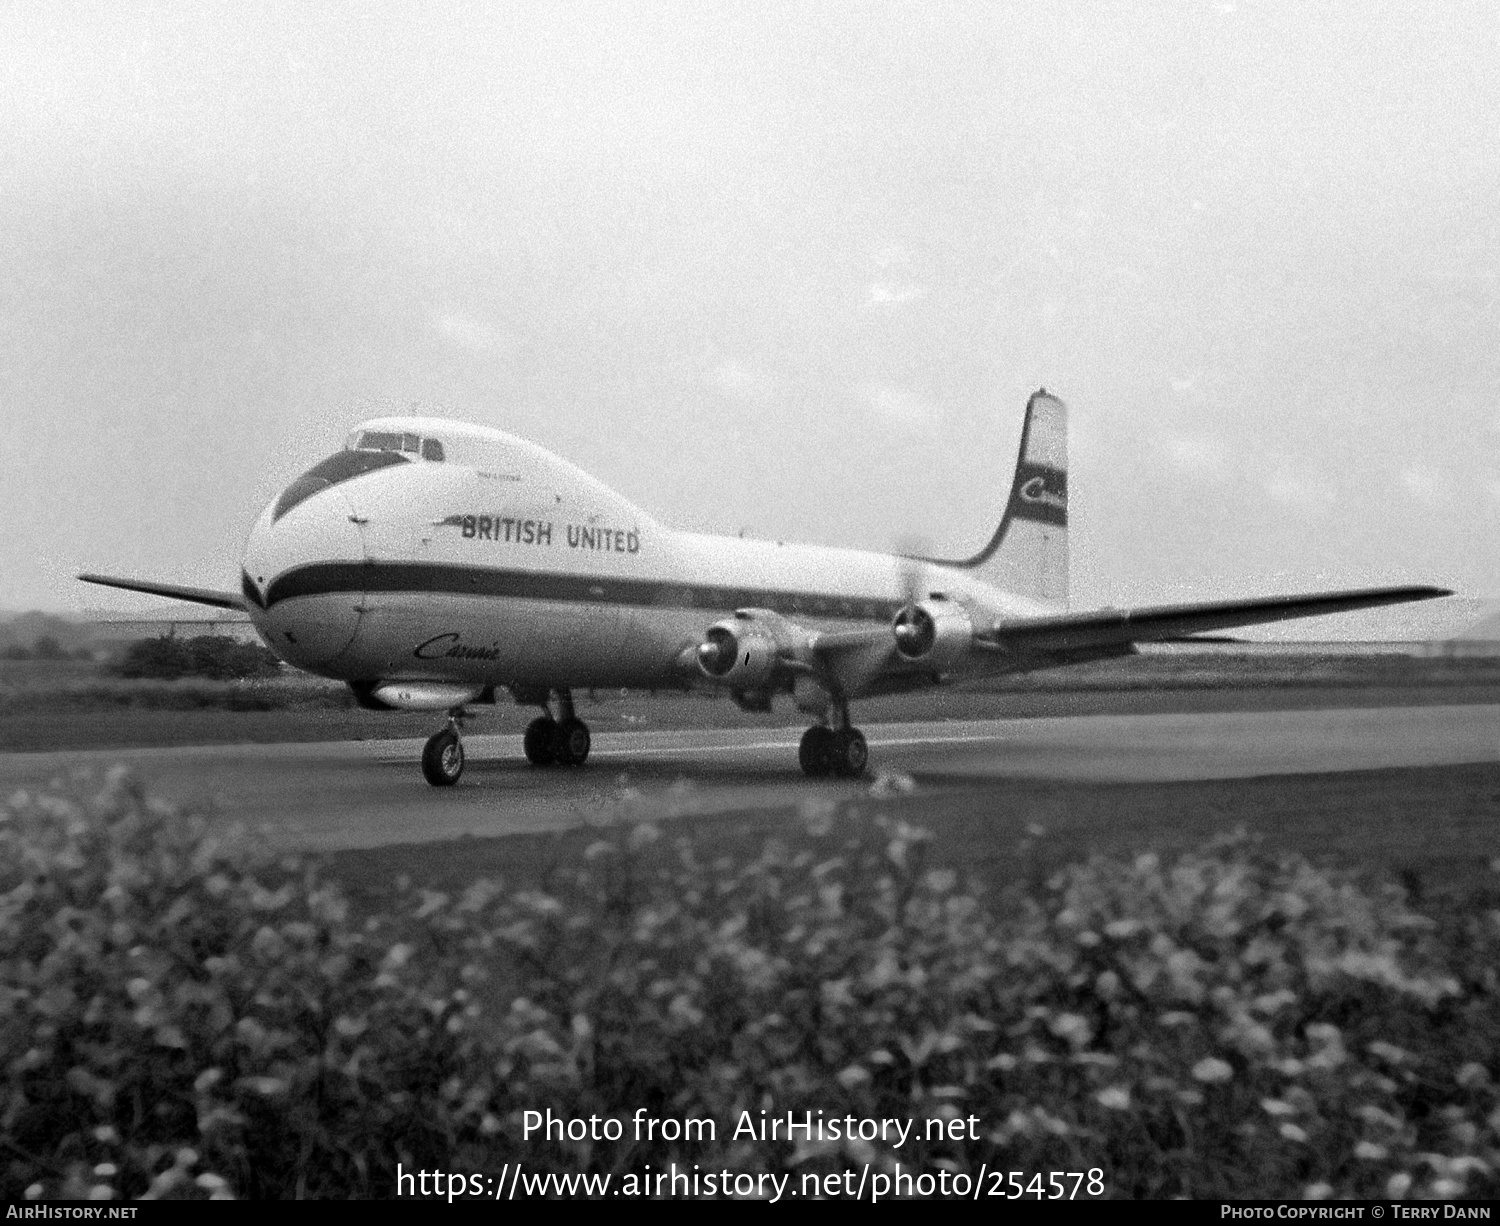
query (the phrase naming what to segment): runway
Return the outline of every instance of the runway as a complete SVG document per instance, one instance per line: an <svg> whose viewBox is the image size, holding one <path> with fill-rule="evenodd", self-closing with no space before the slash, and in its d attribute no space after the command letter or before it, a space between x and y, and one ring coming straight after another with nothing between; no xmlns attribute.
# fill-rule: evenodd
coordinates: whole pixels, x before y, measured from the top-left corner
<svg viewBox="0 0 1500 1226"><path fill-rule="evenodd" d="M420 740L189 747L0 755L0 788L34 786L72 769L124 762L137 772L153 796L209 809L218 820L262 827L281 845L329 850L541 831L608 822L636 812L659 816L706 815L794 808L811 796L833 798L875 792L979 790L1008 779L1105 783L1157 783L1500 762L1500 704L1291 711L1129 715L874 724L864 727L871 747L871 778L861 781L808 781L797 772L797 729L599 733L589 765L579 770L534 769L520 757L519 736L466 735L467 770L456 789L431 789L419 775Z"/></svg>

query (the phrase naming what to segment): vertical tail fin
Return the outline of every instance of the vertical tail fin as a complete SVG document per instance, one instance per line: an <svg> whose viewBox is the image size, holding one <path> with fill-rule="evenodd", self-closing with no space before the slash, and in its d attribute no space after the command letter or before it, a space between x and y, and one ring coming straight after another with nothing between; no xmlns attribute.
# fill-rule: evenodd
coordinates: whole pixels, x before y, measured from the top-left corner
<svg viewBox="0 0 1500 1226"><path fill-rule="evenodd" d="M999 526L985 548L968 559L941 563L970 571L985 582L1011 593L1066 606L1068 598L1069 560L1067 534L1067 451L1066 406L1043 388L1032 395L1027 404L1019 454L1008 499Z"/></svg>

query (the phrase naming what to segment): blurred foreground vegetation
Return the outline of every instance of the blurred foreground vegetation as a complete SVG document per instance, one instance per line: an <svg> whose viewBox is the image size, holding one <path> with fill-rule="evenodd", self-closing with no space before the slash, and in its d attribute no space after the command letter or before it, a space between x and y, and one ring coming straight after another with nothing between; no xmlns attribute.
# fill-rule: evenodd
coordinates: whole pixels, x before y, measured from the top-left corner
<svg viewBox="0 0 1500 1226"><path fill-rule="evenodd" d="M952 872L927 865L925 832L860 806L810 800L796 826L748 851L724 851L708 831L671 838L649 819L613 827L527 884L479 880L448 894L402 884L364 914L313 859L273 854L250 837L212 838L201 819L154 803L121 771L9 798L0 817L0 1196L393 1197L396 1168L486 1172L520 1159L532 1170L623 1172L674 1161L736 1171L832 1172L868 1162L890 1169L1103 1170L1110 1196L1492 1196L1500 1195L1500 1094L1496 1094L1500 907L1493 894L1429 919L1400 893L1235 839L1170 859L1092 860L986 900ZM732 1140L739 1111L904 1119L979 1117L982 1140L885 1146ZM715 1120L715 1142L523 1142L522 1111L549 1109L562 1118L656 1116Z"/></svg>

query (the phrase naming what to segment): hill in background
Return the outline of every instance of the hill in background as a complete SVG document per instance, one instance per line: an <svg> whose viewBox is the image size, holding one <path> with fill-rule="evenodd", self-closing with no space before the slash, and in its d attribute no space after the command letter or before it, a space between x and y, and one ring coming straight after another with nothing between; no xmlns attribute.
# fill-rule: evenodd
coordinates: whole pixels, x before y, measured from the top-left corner
<svg viewBox="0 0 1500 1226"><path fill-rule="evenodd" d="M1478 619L1457 637L1467 640L1479 640L1500 641L1500 601L1487 600L1478 602L1482 607Z"/></svg>
<svg viewBox="0 0 1500 1226"><path fill-rule="evenodd" d="M0 651L14 647L33 649L39 639L50 638L66 651L71 652L94 645L97 639L97 630L91 623L52 614L32 611L18 614L0 614Z"/></svg>

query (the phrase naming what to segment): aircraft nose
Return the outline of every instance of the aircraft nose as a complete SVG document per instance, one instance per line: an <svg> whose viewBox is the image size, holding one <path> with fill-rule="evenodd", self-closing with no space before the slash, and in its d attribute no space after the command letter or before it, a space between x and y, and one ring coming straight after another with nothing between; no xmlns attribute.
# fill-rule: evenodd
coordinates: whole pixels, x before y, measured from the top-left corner
<svg viewBox="0 0 1500 1226"><path fill-rule="evenodd" d="M364 546L351 506L339 490L328 489L276 514L284 498L267 507L252 529L244 555L242 586L252 621L268 646L285 661L313 672L329 672L356 636L363 599Z"/></svg>

